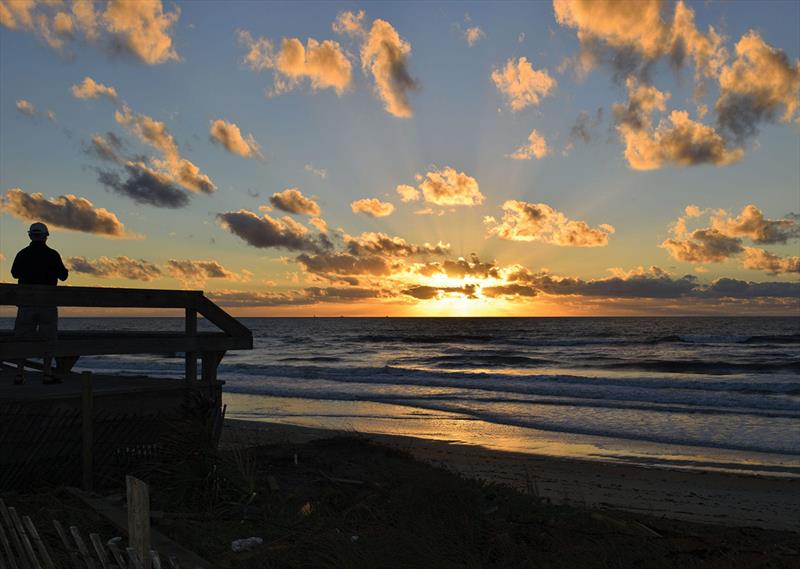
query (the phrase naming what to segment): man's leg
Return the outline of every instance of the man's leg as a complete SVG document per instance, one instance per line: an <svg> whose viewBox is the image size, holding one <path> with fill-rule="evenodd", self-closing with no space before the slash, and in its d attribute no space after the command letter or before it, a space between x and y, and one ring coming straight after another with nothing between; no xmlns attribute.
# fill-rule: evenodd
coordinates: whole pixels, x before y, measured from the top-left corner
<svg viewBox="0 0 800 569"><path fill-rule="evenodd" d="M57 338L57 324L58 316L57 307L42 307L39 311L39 334L42 340L49 342L55 342ZM53 377L52 362L52 356L47 352L43 358L43 367L44 381L47 383L60 383L60 378Z"/></svg>
<svg viewBox="0 0 800 569"><path fill-rule="evenodd" d="M31 308L26 306L19 306L17 316L15 320L14 331L14 337L20 339L33 337L35 335L36 325L35 317ZM15 385L24 383L25 377L24 367L25 359L19 359L17 362L17 372L14 381Z"/></svg>

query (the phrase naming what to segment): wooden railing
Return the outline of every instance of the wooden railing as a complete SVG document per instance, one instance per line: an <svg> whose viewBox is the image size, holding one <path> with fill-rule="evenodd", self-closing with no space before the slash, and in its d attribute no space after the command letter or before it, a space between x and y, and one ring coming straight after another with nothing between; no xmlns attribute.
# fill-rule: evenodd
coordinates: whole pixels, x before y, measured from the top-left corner
<svg viewBox="0 0 800 569"><path fill-rule="evenodd" d="M47 341L14 337L11 331L0 332L0 361L12 361L49 355L57 358L62 371L69 371L80 356L89 355L178 352L185 352L186 380L197 380L197 360L199 354L202 364L202 379L209 382L215 381L217 368L226 351L233 349L252 349L253 342L250 330L203 295L202 291L25 285L0 284L0 305L33 306L183 309L185 313L185 329L183 333L157 332L112 332L70 331L60 332L57 341ZM197 321L198 313L217 327L221 332L198 332Z"/></svg>

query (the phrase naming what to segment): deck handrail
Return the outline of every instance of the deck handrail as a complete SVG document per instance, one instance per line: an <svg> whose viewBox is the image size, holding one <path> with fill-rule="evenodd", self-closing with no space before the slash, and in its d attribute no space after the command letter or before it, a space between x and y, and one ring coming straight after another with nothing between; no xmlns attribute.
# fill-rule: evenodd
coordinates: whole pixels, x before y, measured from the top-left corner
<svg viewBox="0 0 800 569"><path fill-rule="evenodd" d="M177 343L169 344L184 346L186 351L186 379L195 379L197 375L197 358L199 349L204 368L203 373L205 379L210 380L216 377L216 366L227 349L252 349L252 334L249 329L206 297L202 291L60 286L0 284L0 305L137 308L176 308L185 310L185 332ZM0 356L9 351L27 357L23 351L46 352L59 356L57 344L61 344L61 352L77 351L72 356L88 355L94 353L110 353L108 343L95 341L93 346L85 348L79 341L65 338L54 342L22 340L12 340L12 344L0 345ZM198 313L221 330L223 334L216 337L220 340L198 336L197 317ZM149 351L160 347L156 339L127 340L136 345L136 349ZM23 350L22 344L29 346ZM33 344L40 345L36 349Z"/></svg>
<svg viewBox="0 0 800 569"><path fill-rule="evenodd" d="M0 305L32 305L83 307L154 308L181 308L199 313L228 335L239 337L251 335L251 331L203 295L203 291L189 290L118 288L32 285L0 284Z"/></svg>

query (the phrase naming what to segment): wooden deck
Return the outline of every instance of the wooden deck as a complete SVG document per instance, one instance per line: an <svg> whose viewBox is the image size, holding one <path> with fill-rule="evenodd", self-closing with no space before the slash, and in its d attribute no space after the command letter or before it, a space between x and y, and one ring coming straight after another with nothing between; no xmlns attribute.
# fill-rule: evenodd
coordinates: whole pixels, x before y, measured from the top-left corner
<svg viewBox="0 0 800 569"><path fill-rule="evenodd" d="M188 291L75 287L24 286L0 284L0 305L162 308L182 308L185 312L185 330L180 332L63 331L55 341L15 337L11 329L0 332L0 488L49 483L74 483L82 477L84 487L90 488L111 462L118 464L158 454L162 444L188 418L201 422L211 444L215 444L222 424L221 382L217 377L218 365L228 350L252 349L252 334L248 329L205 297L201 291ZM112 354L151 354L153 358L175 357L179 353L184 360L184 374L180 380L124 374L77 374L72 371L80 357ZM35 360L46 356L54 356L61 384L42 384L41 366ZM13 385L18 360L26 363L26 382L22 385ZM198 314L220 330L215 332L198 332Z"/></svg>
<svg viewBox="0 0 800 569"><path fill-rule="evenodd" d="M70 401L79 401L82 396L82 376L78 373L69 373L63 377L63 383L46 385L42 383L42 372L34 370L26 370L24 385L14 385L13 381L16 371L13 367L4 366L0 371L0 402L25 402L61 400ZM109 397L144 394L155 396L177 391L181 392L186 389L186 383L170 379L145 376L92 374L92 387L93 395L96 400ZM196 388L203 388L202 384Z"/></svg>

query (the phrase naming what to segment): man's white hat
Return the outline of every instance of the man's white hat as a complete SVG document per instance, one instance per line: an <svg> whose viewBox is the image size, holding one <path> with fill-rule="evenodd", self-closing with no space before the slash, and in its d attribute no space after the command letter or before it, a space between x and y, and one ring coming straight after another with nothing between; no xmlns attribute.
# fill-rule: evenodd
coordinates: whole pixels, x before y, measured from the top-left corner
<svg viewBox="0 0 800 569"><path fill-rule="evenodd" d="M29 229L28 234L31 238L40 237L45 237L49 235L49 232L47 227L44 223L36 222L31 225Z"/></svg>

